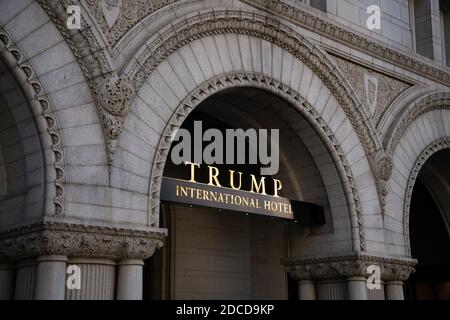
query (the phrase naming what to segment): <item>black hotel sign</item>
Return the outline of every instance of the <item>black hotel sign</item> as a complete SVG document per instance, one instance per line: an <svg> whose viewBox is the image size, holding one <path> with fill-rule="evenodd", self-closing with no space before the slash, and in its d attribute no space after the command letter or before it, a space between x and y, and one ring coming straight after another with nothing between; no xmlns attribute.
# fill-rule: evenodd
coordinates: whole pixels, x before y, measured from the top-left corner
<svg viewBox="0 0 450 320"><path fill-rule="evenodd" d="M304 224L325 224L324 218L323 208L317 204L299 201L295 201L281 197L234 189L196 182L189 181L166 177L162 177L161 199L163 202L176 203L187 205L210 207L230 211L250 213L297 221Z"/></svg>

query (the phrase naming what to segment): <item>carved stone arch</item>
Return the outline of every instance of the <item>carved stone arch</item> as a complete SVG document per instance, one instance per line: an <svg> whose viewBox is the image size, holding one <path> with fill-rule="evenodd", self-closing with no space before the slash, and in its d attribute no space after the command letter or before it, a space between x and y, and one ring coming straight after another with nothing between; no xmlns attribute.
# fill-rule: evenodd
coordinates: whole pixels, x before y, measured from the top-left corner
<svg viewBox="0 0 450 320"><path fill-rule="evenodd" d="M377 123L377 129L383 142L383 146L386 147L389 137L388 132L394 122L396 122L397 118L407 106L411 104L416 100L422 96L435 92L436 91L426 85L414 85L404 91L399 95L395 99L387 108L383 114L380 118Z"/></svg>
<svg viewBox="0 0 450 320"><path fill-rule="evenodd" d="M173 113L170 120L165 127L154 156L150 177L150 188L149 192L150 202L150 225L159 225L160 188L164 169L171 143L172 136L175 130L179 128L192 110L209 97L226 89L237 87L252 87L262 89L277 95L284 99L306 118L316 131L323 141L336 165L346 197L349 210L353 244L353 251L366 251L366 245L364 224L359 193L354 175L343 151L332 131L316 110L294 90L282 82L263 74L251 72L233 72L217 76L204 82L189 94L178 106Z"/></svg>
<svg viewBox="0 0 450 320"><path fill-rule="evenodd" d="M47 146L52 152L43 152L45 167L45 192L47 197L53 197L53 207L46 203L44 214L49 215L59 216L64 214L65 206L65 166L64 153L61 136L53 106L45 91L43 86L33 69L31 65L5 29L0 26L0 57L17 81L23 94L27 98L30 109L35 119L43 117L44 121L36 120L35 122L39 130L39 138L43 147Z"/></svg>
<svg viewBox="0 0 450 320"><path fill-rule="evenodd" d="M385 140L386 150L388 154L392 155L395 148L403 135L412 124L416 120L422 115L430 111L443 110L450 110L450 92L435 92L421 97L413 102L398 118L395 122L391 124L390 128L387 133Z"/></svg>
<svg viewBox="0 0 450 320"><path fill-rule="evenodd" d="M409 231L409 219L411 200L414 187L416 181L420 171L428 159L434 154L441 150L450 148L450 137L446 137L435 141L428 145L421 153L417 159L415 163L408 179L407 186L405 191L403 213L403 229L405 241L406 252L407 256L411 256L411 251Z"/></svg>
<svg viewBox="0 0 450 320"><path fill-rule="evenodd" d="M139 50L135 56L125 68L122 77L128 79L137 93L145 80L157 67L163 61L173 52L191 41L211 35L220 34L236 34L249 35L266 40L283 48L310 68L323 82L333 94L346 113L360 140L366 153L369 158L382 150L382 146L370 117L366 113L361 103L349 84L325 53L306 38L286 25L266 14L224 8L224 9L205 10L198 13L182 17L163 29L155 35Z"/></svg>

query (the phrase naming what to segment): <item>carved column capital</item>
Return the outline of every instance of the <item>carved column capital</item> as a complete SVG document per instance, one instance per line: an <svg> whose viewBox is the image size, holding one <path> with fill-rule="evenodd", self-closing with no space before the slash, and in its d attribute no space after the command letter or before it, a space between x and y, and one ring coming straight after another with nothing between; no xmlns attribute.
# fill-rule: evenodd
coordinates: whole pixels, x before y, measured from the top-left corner
<svg viewBox="0 0 450 320"><path fill-rule="evenodd" d="M131 100L134 94L134 90L130 82L125 78L114 76L100 81L97 85L97 97L102 125L107 143L108 159L110 165L114 159L114 155L117 147L117 141L123 129L124 120L130 109Z"/></svg>
<svg viewBox="0 0 450 320"><path fill-rule="evenodd" d="M388 281L398 280L402 281L406 280L414 270L414 265L418 262L413 259L404 259L366 255L354 254L356 255L350 255L310 258L291 258L283 260L282 263L286 266L288 271L294 279L299 280L311 279L320 280L334 278L369 277L368 268L371 264L380 267L382 281Z"/></svg>
<svg viewBox="0 0 450 320"><path fill-rule="evenodd" d="M42 222L20 227L0 233L0 250L3 254L3 259L15 260L38 257L44 255L64 255L69 257L104 258L113 260L126 259L145 259L153 255L156 249L162 247L165 234L161 231L148 231L73 224L50 222Z"/></svg>

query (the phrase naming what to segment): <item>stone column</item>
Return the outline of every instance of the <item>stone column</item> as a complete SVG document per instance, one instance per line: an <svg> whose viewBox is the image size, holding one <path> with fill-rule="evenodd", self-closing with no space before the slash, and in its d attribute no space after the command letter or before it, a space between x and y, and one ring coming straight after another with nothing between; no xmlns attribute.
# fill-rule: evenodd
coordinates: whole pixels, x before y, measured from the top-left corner
<svg viewBox="0 0 450 320"><path fill-rule="evenodd" d="M355 276L347 278L348 298L350 300L368 300L368 295L366 282L366 278L362 276Z"/></svg>
<svg viewBox="0 0 450 320"><path fill-rule="evenodd" d="M404 300L403 286L403 282L401 281L388 281L385 286L385 290L386 300Z"/></svg>
<svg viewBox="0 0 450 320"><path fill-rule="evenodd" d="M15 273L15 269L13 265L12 264L8 264L4 263L6 264L0 264L0 300L9 300L13 298L14 285Z"/></svg>
<svg viewBox="0 0 450 320"><path fill-rule="evenodd" d="M299 300L314 300L316 299L316 295L314 281L310 280L299 280L298 283L298 288Z"/></svg>
<svg viewBox="0 0 450 320"><path fill-rule="evenodd" d="M21 260L16 266L16 276L15 281L14 300L32 300L34 297L35 282L36 274L36 264L35 260L28 259L30 260Z"/></svg>
<svg viewBox="0 0 450 320"><path fill-rule="evenodd" d="M386 300L404 300L403 282L408 279L410 275L415 271L411 264L403 263L405 264L397 263L384 263L382 270L382 277L385 283L385 296Z"/></svg>
<svg viewBox="0 0 450 320"><path fill-rule="evenodd" d="M135 259L128 259L122 260L118 263L118 271L117 300L142 300L143 288L143 267L144 263L143 260Z"/></svg>
<svg viewBox="0 0 450 320"><path fill-rule="evenodd" d="M68 260L66 256L60 255L50 255L46 256L41 256L37 258L35 297L36 300L65 300L66 273L66 263Z"/></svg>
<svg viewBox="0 0 450 320"><path fill-rule="evenodd" d="M315 286L314 282L311 277L311 270L309 265L300 265L298 266L292 266L288 271L292 278L297 281L298 287L298 300L316 300L316 293Z"/></svg>
<svg viewBox="0 0 450 320"><path fill-rule="evenodd" d="M80 288L66 288L66 300L113 300L115 291L116 265L114 261L107 259L85 258L71 258L68 265L72 265L79 268Z"/></svg>

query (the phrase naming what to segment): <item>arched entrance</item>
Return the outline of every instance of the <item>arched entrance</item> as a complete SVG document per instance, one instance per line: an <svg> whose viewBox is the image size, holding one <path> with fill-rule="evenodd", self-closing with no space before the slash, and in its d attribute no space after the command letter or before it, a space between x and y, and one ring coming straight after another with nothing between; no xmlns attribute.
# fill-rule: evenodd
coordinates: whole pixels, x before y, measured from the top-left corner
<svg viewBox="0 0 450 320"><path fill-rule="evenodd" d="M291 299L297 296L297 285L288 275L281 261L291 256L314 255L327 248L319 243L331 238L349 234L349 218L345 203L338 205L330 205L346 199L340 182L325 185L323 178L328 179L336 173L335 165L322 140L305 117L287 101L268 91L250 87L235 87L218 92L201 103L184 121L182 127L191 130L195 121L202 121L203 129L214 128L221 130L232 129L279 129L280 160L278 173L273 177L283 182L280 196L296 200L319 204L324 210L325 224L290 221L241 212L226 211L219 209L161 203L161 226L168 229L168 238L163 248L147 261L144 274L144 297L154 299ZM168 156L162 176L188 180L189 172L184 165L174 165ZM217 165L221 172L231 169L242 172L244 177L251 174L258 175L260 164L246 165ZM351 238L340 243L336 250L351 250ZM198 180L205 180L207 173L199 169L197 173ZM243 185L248 184L244 178Z"/></svg>
<svg viewBox="0 0 450 320"><path fill-rule="evenodd" d="M450 207L450 172L448 168L450 161L450 149L444 149L432 155L423 165L416 180L412 194L410 207L409 226L411 253L412 257L418 260L416 271L410 278L406 286L408 299L429 300L450 300L450 231L449 227Z"/></svg>

